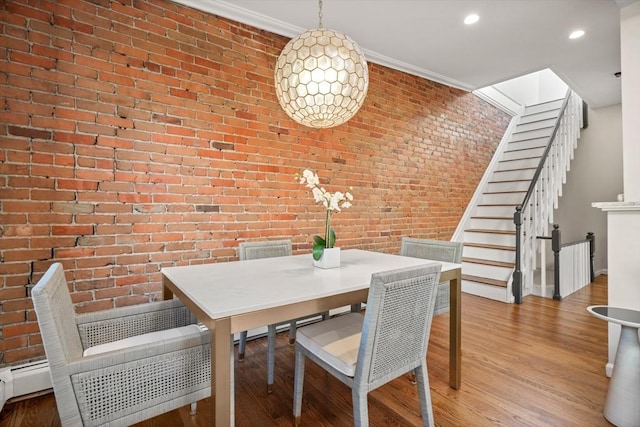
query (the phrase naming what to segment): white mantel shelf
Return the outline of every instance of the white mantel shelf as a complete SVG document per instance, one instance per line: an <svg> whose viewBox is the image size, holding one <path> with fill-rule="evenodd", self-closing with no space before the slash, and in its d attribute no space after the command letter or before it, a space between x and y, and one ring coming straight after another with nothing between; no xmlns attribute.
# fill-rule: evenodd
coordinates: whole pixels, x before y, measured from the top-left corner
<svg viewBox="0 0 640 427"><path fill-rule="evenodd" d="M640 211L640 202L631 201L629 202L596 202L592 203L592 207L598 208L604 211Z"/></svg>

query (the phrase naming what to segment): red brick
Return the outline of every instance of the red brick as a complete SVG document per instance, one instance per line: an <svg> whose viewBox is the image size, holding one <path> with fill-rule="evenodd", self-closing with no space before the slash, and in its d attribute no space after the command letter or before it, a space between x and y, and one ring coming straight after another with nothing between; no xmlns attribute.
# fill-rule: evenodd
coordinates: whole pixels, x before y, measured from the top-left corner
<svg viewBox="0 0 640 427"><path fill-rule="evenodd" d="M3 338L0 342L0 353L5 351L14 349L18 349L26 347L28 342L27 335L15 337L9 338Z"/></svg>
<svg viewBox="0 0 640 427"><path fill-rule="evenodd" d="M236 260L238 240L292 238L296 254L310 251L311 236L322 231L324 216L321 207L314 203L309 192L293 181L293 174L307 167L319 172L323 184L330 188L355 187L354 207L335 216L333 223L342 247L356 247L397 253L401 235L450 238L510 119L474 95L370 63L371 84L365 105L353 120L335 129L315 130L296 125L280 108L271 84L274 60L287 39L164 0L125 2L60 0L56 2L9 2L6 7L0 70L0 86L8 106L0 114L0 191L2 202L1 229L0 299L17 310L0 314L0 325L25 326L0 342L0 359L17 361L43 354L26 291L54 261L63 261L77 313L157 300L161 289L160 267Z"/></svg>

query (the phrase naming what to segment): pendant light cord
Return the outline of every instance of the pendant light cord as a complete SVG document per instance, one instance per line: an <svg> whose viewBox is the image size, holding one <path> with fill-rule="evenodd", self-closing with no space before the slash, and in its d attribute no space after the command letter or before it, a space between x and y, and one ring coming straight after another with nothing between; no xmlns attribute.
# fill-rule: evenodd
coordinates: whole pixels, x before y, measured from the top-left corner
<svg viewBox="0 0 640 427"><path fill-rule="evenodd" d="M323 1L321 0L319 0L319 15L318 13L319 19L319 28L322 29L323 29L323 12L322 14Z"/></svg>

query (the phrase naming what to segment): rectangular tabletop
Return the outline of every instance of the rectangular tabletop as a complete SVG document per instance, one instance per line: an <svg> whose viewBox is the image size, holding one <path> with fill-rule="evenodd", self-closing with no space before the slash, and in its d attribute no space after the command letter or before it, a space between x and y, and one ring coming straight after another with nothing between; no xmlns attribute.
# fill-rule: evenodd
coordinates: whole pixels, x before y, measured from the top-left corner
<svg viewBox="0 0 640 427"><path fill-rule="evenodd" d="M165 300L175 294L212 332L212 395L214 403L216 425L233 425L234 407L232 392L233 366L233 333L308 315L347 305L366 302L372 273L393 269L427 264L435 261L353 249L341 251L341 267L327 270L313 267L311 254L273 258L166 268L162 269ZM461 337L460 318L460 264L442 262L441 281L450 281L450 386L457 389L460 385L460 341Z"/></svg>

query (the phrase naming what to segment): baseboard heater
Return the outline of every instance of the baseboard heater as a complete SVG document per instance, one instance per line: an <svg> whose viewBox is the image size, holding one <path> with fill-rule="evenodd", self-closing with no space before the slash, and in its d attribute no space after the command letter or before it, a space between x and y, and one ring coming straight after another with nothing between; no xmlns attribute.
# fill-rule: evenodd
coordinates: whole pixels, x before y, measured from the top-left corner
<svg viewBox="0 0 640 427"><path fill-rule="evenodd" d="M0 411L3 407L5 402L12 398L31 394L52 388L48 362L45 360L34 362L12 367L8 367L0 369Z"/></svg>

